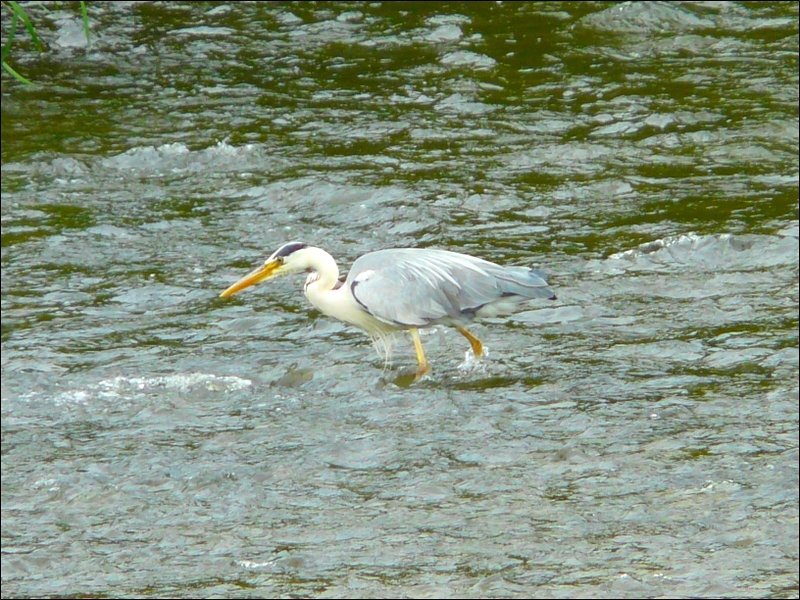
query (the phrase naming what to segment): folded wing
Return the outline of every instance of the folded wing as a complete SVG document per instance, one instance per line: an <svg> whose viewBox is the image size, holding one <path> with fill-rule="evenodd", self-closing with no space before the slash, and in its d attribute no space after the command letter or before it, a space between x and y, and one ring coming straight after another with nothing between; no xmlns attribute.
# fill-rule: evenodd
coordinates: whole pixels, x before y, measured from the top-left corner
<svg viewBox="0 0 800 600"><path fill-rule="evenodd" d="M542 273L525 267L505 267L467 255L436 249L392 249L369 253L356 260L345 282L362 308L380 320L394 324L412 327L421 327L440 322L463 322L484 314L500 314L512 312L525 300L535 298L555 298Z"/></svg>

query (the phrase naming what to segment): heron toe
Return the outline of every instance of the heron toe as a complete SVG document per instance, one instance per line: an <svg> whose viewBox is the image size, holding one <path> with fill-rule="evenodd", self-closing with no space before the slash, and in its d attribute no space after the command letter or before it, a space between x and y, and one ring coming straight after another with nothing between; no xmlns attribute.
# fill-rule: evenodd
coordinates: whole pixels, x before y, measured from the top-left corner
<svg viewBox="0 0 800 600"><path fill-rule="evenodd" d="M468 330L462 326L457 327L458 332L466 338L469 342L471 346L473 353L476 358L481 358L484 353L484 348L482 342Z"/></svg>

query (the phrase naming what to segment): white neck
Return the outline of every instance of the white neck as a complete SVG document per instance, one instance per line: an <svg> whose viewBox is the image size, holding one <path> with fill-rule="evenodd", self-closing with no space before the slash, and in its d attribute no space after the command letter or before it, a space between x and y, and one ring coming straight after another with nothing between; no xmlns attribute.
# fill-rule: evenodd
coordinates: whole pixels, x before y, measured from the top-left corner
<svg viewBox="0 0 800 600"><path fill-rule="evenodd" d="M314 247L308 247L294 254L298 260L295 269L310 271L305 283L304 292L310 303L325 314L331 315L342 320L346 320L340 312L340 308L343 300L339 291L334 289L338 279L339 273L338 267L332 256L322 249Z"/></svg>
<svg viewBox="0 0 800 600"><path fill-rule="evenodd" d="M366 330L370 335L379 337L391 331L391 327L386 326L363 310L352 296L348 287L344 286L335 287L338 282L339 270L333 257L324 250L314 247L308 247L294 253L297 270L311 271L306 280L304 292L309 301L324 314L328 315Z"/></svg>
<svg viewBox="0 0 800 600"><path fill-rule="evenodd" d="M306 294L308 297L310 288L323 292L328 291L333 289L339 277L339 270L334 258L328 253L320 248L314 247L306 247L296 254L302 253L301 261L298 265L298 270L303 270L311 272L306 282Z"/></svg>

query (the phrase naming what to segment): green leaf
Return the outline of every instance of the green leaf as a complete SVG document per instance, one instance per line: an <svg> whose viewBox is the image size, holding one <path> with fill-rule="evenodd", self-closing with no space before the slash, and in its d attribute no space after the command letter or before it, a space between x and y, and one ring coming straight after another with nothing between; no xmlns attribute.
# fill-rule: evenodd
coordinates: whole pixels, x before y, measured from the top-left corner
<svg viewBox="0 0 800 600"><path fill-rule="evenodd" d="M82 17L83 27L84 34L88 45L90 41L90 30L89 25L88 10L85 1L81 0L80 3L80 8Z"/></svg>
<svg viewBox="0 0 800 600"><path fill-rule="evenodd" d="M4 60L2 62L2 68L7 72L13 77L22 83L28 85L32 84L32 81L29 80L21 75L16 71Z"/></svg>
<svg viewBox="0 0 800 600"><path fill-rule="evenodd" d="M10 30L8 36L7 42L3 46L1 51L2 61L5 62L5 60L10 53L11 48L16 32L17 25L18 21L18 17L16 13L12 13L12 21L10 25Z"/></svg>
<svg viewBox="0 0 800 600"><path fill-rule="evenodd" d="M38 51L43 51L43 46L28 15L22 6L21 7L17 1L10 1L8 4L15 15L22 21L32 40L35 46Z"/></svg>

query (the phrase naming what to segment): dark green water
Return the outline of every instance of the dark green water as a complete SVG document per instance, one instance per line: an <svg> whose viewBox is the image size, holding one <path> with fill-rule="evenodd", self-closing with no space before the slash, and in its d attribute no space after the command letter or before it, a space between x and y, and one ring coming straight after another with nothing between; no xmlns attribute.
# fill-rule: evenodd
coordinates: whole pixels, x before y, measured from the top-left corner
<svg viewBox="0 0 800 600"><path fill-rule="evenodd" d="M169 597L798 597L798 3L168 3L89 3L93 39L87 49L79 16L68 3L29 7L48 50L38 55L20 33L9 61L37 85L25 87L2 75L2 597L110 596ZM560 299L474 328L490 350L487 362L466 359L464 338L444 328L422 337L434 372L408 387L415 360L409 339L399 338L391 364L385 367L363 335L310 309L300 291L303 279L274 281L225 302L218 293L288 239L321 245L338 258L343 271L363 252L389 247L436 246L547 270ZM3 40L10 21L3 7Z"/></svg>

